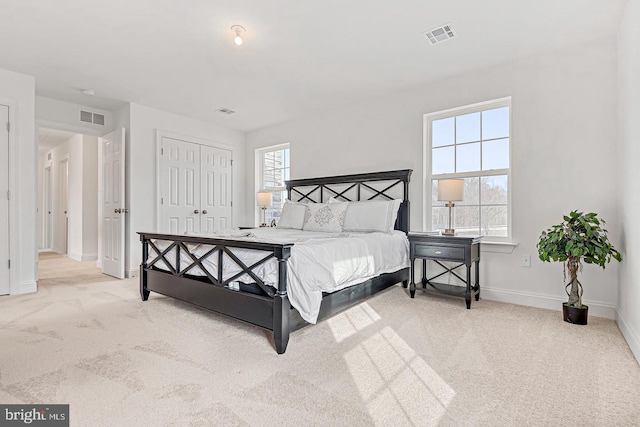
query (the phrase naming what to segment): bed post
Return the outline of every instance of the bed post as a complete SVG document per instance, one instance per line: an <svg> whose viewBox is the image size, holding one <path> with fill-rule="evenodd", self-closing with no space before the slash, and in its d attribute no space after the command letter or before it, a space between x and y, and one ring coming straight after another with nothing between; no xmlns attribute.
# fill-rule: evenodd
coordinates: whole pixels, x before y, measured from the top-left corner
<svg viewBox="0 0 640 427"><path fill-rule="evenodd" d="M278 354L283 354L286 350L289 339L290 329L290 303L288 299L286 286L287 274L287 261L290 256L291 247L286 247L277 251L278 267L278 290L274 297L273 329L275 346Z"/></svg>
<svg viewBox="0 0 640 427"><path fill-rule="evenodd" d="M147 269L148 247L148 241L142 233L140 237L142 243L142 259L140 267L140 294L142 301L148 300L149 294L150 292L147 288Z"/></svg>

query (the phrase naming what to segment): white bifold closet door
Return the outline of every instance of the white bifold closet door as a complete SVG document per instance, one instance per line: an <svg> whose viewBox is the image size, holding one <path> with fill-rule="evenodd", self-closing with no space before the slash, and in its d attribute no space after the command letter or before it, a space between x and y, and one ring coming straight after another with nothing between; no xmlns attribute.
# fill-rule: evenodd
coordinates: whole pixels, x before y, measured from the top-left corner
<svg viewBox="0 0 640 427"><path fill-rule="evenodd" d="M207 233L232 227L231 183L232 171L230 150L189 142L163 136L161 155L161 186L160 193L161 201L160 224L161 232L176 234L182 234L186 232Z"/></svg>

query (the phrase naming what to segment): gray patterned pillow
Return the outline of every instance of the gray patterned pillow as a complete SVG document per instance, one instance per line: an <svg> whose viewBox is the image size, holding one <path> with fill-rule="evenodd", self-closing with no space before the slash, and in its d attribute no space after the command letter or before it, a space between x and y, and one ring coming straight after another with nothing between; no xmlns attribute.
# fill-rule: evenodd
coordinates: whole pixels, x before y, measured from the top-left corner
<svg viewBox="0 0 640 427"><path fill-rule="evenodd" d="M305 231L342 232L344 224L345 215L347 207L347 203L309 203L307 207L303 229Z"/></svg>

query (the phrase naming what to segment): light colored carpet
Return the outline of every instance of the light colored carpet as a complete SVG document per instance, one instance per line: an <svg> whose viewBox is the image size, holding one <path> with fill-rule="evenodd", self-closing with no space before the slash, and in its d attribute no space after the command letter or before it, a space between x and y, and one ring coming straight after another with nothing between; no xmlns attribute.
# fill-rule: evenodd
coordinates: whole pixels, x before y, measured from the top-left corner
<svg viewBox="0 0 640 427"><path fill-rule="evenodd" d="M568 425L619 426L640 424L640 369L613 320L591 317L586 327L562 323L561 313L482 300L466 310L462 299L420 294L412 301L400 284L339 316L293 333L286 354L277 356L269 332L153 293L147 303L139 300L137 279L119 281L100 275L91 263L74 264L70 259L72 275L64 277L64 269L56 259L41 259L39 293L0 298L0 403L70 403L71 426L270 425L425 425L453 426Z"/></svg>

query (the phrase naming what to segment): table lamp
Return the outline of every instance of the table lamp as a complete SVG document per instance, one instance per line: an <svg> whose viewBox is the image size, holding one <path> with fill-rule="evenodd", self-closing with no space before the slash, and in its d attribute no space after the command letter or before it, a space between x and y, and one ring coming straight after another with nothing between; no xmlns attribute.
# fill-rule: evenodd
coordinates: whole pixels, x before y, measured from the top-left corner
<svg viewBox="0 0 640 427"><path fill-rule="evenodd" d="M257 205L262 209L263 213L263 221L260 227L267 227L266 220L266 209L272 206L272 193L265 191L259 191L257 194Z"/></svg>
<svg viewBox="0 0 640 427"><path fill-rule="evenodd" d="M438 201L447 201L446 205L449 209L448 222L448 227L443 231L442 235L452 236L455 234L452 222L452 208L455 206L454 201L463 201L464 185L464 179L444 179L438 181Z"/></svg>

